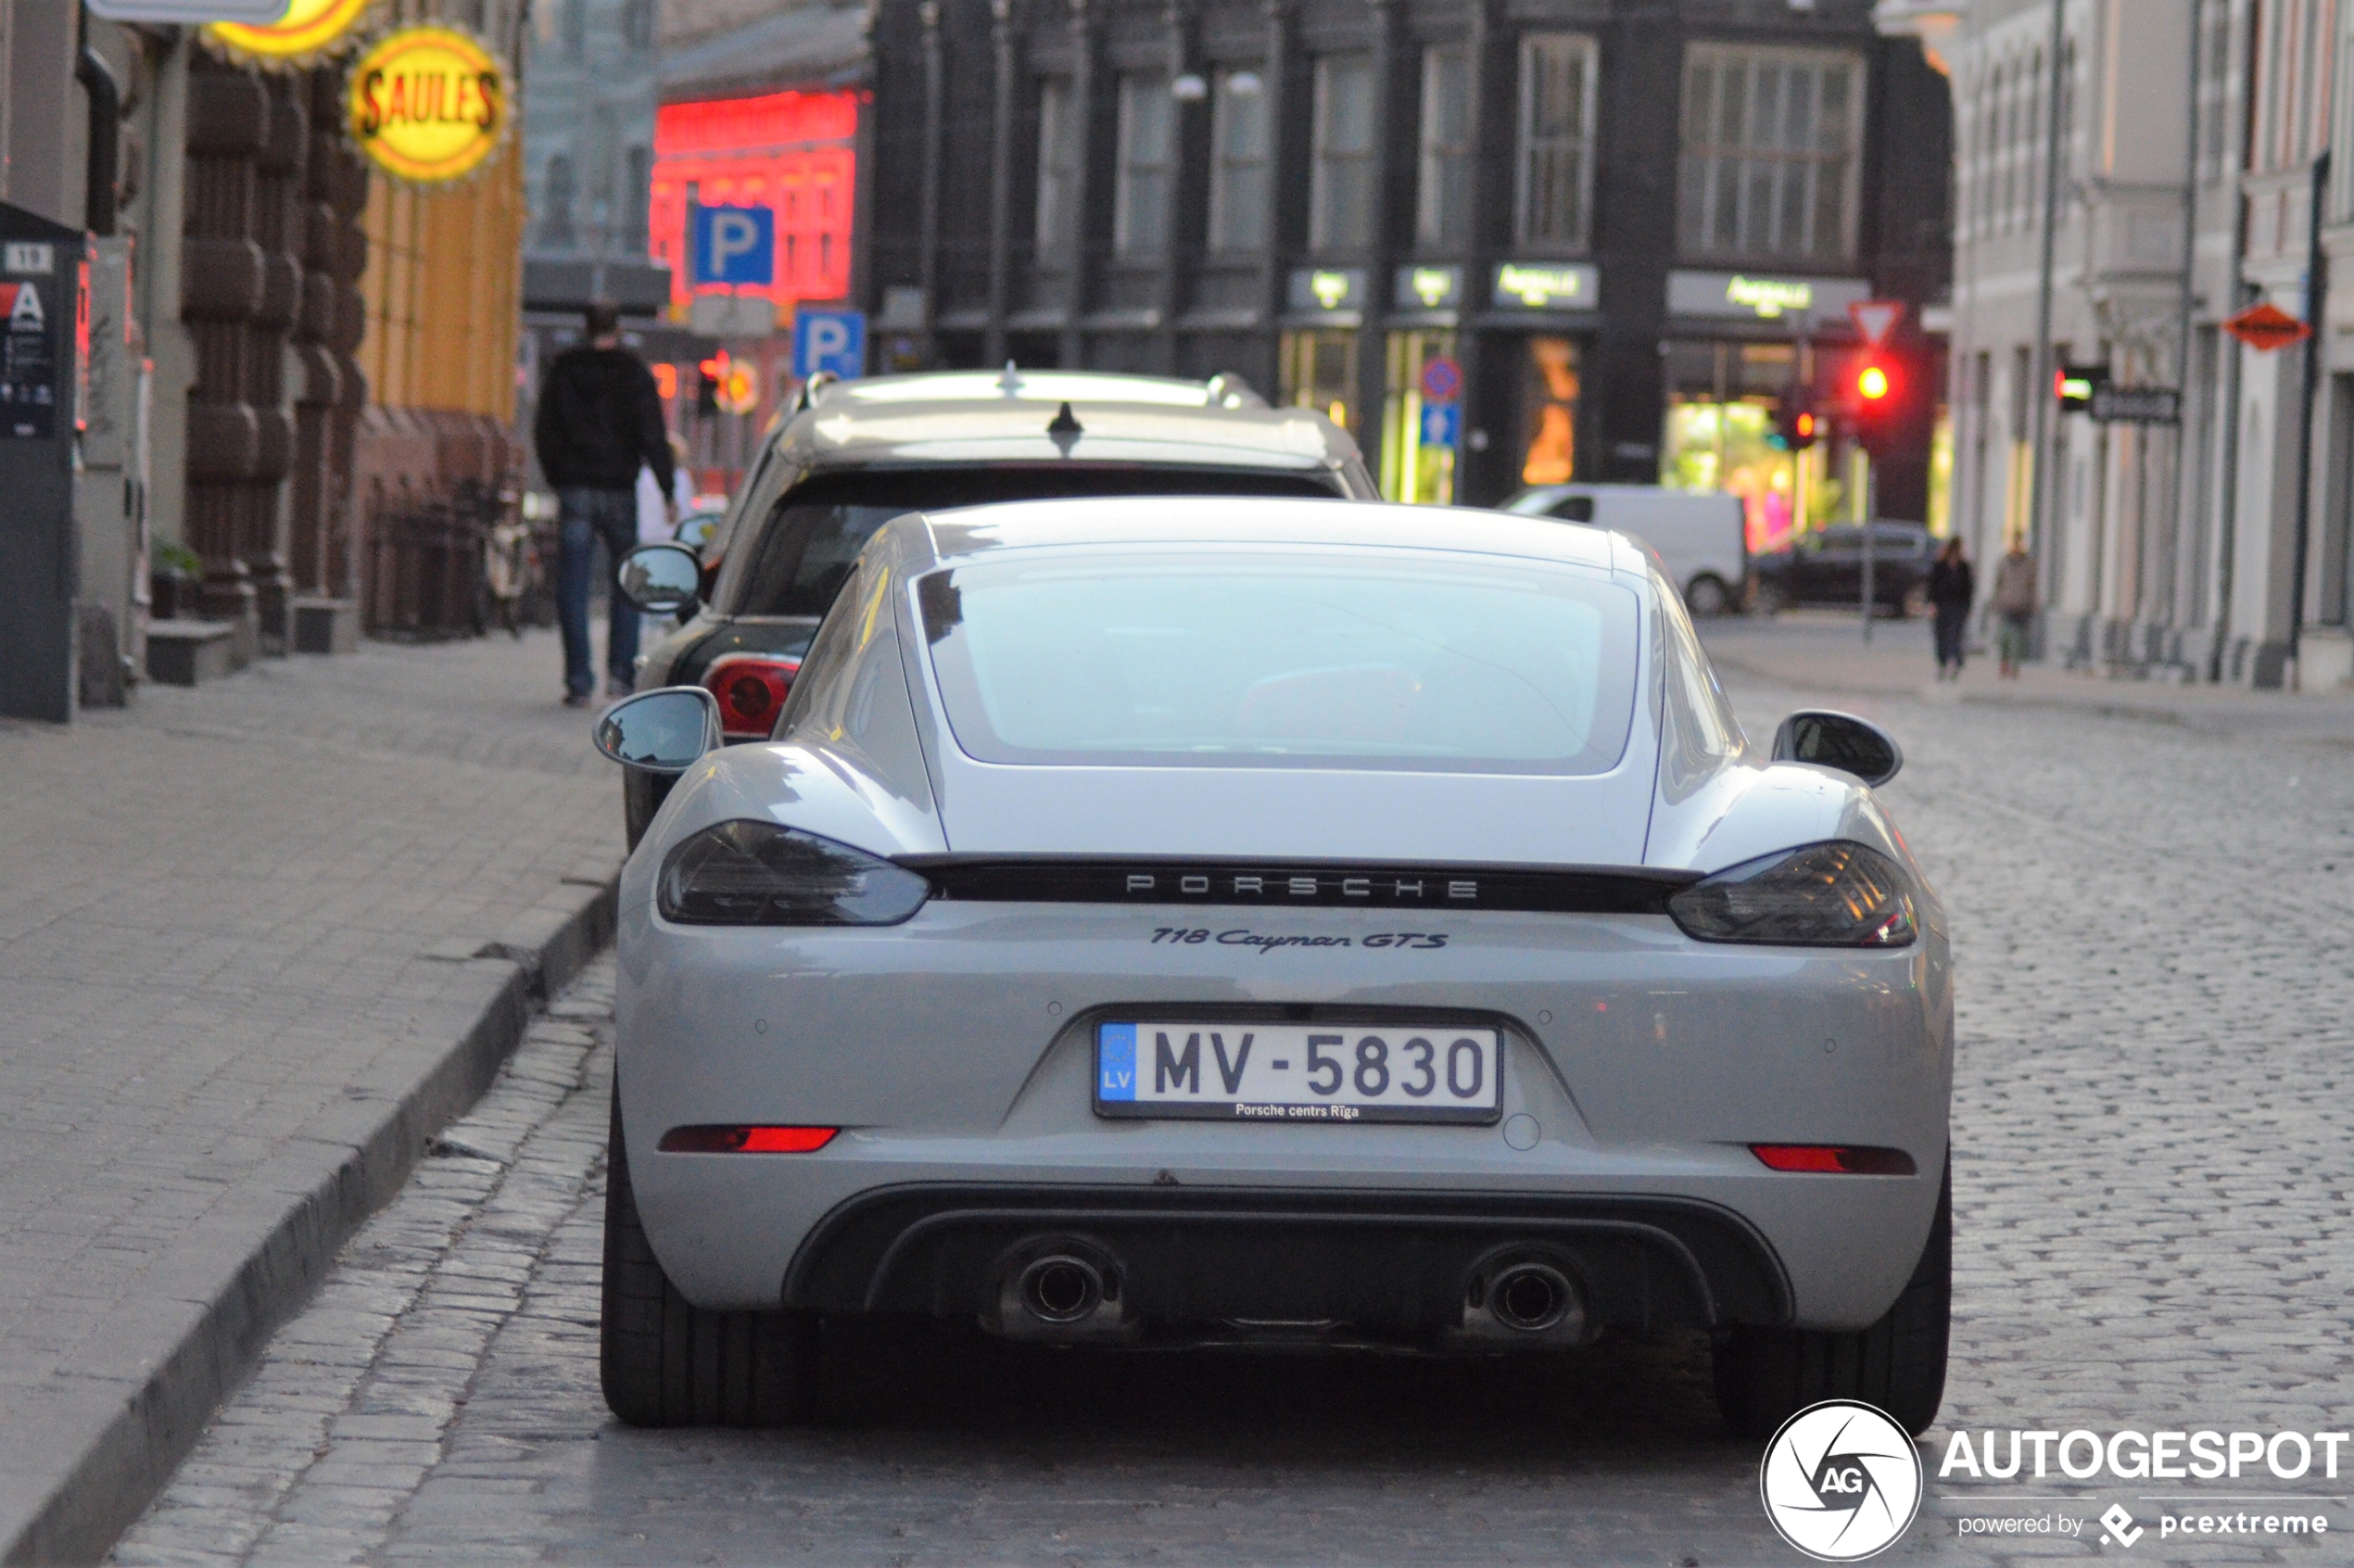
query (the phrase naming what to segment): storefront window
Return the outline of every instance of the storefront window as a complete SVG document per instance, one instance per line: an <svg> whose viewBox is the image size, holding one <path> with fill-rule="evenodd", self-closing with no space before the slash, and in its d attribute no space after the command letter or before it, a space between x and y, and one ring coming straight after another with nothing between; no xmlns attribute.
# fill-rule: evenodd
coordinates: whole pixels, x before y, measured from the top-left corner
<svg viewBox="0 0 2354 1568"><path fill-rule="evenodd" d="M1576 424L1580 387L1577 346L1566 336L1535 335L1526 340L1527 360L1524 372L1524 427L1528 436L1520 476L1525 486L1569 482L1576 474Z"/></svg>
<svg viewBox="0 0 2354 1568"><path fill-rule="evenodd" d="M1353 434L1356 429L1357 334L1352 330L1315 329L1285 332L1280 342L1281 374L1279 399L1285 405L1316 409Z"/></svg>
<svg viewBox="0 0 2354 1568"><path fill-rule="evenodd" d="M1769 445L1776 399L1795 375L1799 350L1788 343L1680 342L1670 344L1667 360L1669 387L1662 451L1661 484L1672 488L1730 492L1743 499L1749 548L1754 552L1779 549L1793 534L1843 517L1850 487L1840 476L1845 471L1844 454L1828 442L1793 454Z"/></svg>
<svg viewBox="0 0 2354 1568"><path fill-rule="evenodd" d="M1382 494L1391 500L1444 505L1452 503L1460 429L1460 393L1435 401L1425 396L1425 384L1460 388L1460 370L1455 362L1456 334L1446 331L1406 331L1388 335L1381 485Z"/></svg>

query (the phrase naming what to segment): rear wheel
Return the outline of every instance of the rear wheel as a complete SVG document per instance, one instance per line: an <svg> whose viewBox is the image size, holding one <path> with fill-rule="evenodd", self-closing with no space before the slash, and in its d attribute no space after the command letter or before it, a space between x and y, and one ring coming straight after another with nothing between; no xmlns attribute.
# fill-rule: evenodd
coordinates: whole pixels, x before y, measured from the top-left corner
<svg viewBox="0 0 2354 1568"><path fill-rule="evenodd" d="M1887 1315L1862 1332L1835 1332L1737 1327L1718 1341L1714 1366L1717 1403L1729 1428L1738 1435L1761 1439L1770 1436L1791 1415L1823 1399L1853 1399L1877 1406L1916 1436L1933 1423L1942 1402L1947 1357L1951 1297L1950 1161L1931 1230L1911 1279Z"/></svg>
<svg viewBox="0 0 2354 1568"><path fill-rule="evenodd" d="M1695 576L1686 587L1685 597L1688 609L1694 616L1712 617L1724 614L1731 608L1732 601L1730 590L1720 578L1712 574L1703 573Z"/></svg>
<svg viewBox="0 0 2354 1568"><path fill-rule="evenodd" d="M688 1303L668 1279L644 1234L634 1202L616 1094L612 1114L601 1291L601 1381L607 1406L624 1423L644 1427L706 1425L773 1428L805 1416L814 1385L815 1323L805 1315L782 1312L704 1310Z"/></svg>
<svg viewBox="0 0 2354 1568"><path fill-rule="evenodd" d="M1753 597L1753 613L1769 617L1778 614L1788 604L1788 596L1783 588L1777 583L1767 580L1758 582Z"/></svg>

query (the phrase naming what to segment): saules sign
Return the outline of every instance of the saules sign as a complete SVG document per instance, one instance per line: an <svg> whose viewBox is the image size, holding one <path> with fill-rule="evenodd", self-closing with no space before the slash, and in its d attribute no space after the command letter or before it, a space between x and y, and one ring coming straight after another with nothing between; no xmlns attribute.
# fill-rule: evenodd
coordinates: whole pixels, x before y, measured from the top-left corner
<svg viewBox="0 0 2354 1568"><path fill-rule="evenodd" d="M348 106L349 134L375 165L396 178L416 183L439 184L462 178L482 166L502 141L511 113L506 72L487 48L463 32L443 27L423 26L399 30L380 40L357 61L350 71Z"/></svg>

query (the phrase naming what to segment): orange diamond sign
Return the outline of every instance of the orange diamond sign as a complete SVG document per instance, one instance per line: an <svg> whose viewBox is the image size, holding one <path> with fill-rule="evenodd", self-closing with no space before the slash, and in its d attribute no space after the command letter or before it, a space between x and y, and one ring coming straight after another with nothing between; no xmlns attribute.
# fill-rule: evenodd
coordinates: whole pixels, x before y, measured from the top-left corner
<svg viewBox="0 0 2354 1568"><path fill-rule="evenodd" d="M2311 335L2310 326L2267 301L2245 310L2223 322L2221 328L2242 342L2259 351L2271 351L2302 340Z"/></svg>

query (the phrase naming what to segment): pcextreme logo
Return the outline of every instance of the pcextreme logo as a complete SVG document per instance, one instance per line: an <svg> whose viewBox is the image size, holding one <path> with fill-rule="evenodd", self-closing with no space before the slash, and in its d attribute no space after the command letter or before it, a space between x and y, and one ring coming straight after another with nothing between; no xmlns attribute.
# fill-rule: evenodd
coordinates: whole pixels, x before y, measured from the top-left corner
<svg viewBox="0 0 2354 1568"><path fill-rule="evenodd" d="M1924 1490L1923 1470L1911 1437L1886 1413L1860 1402L1831 1400L1810 1406L1787 1421L1768 1444L1760 1471L1761 1498L1769 1521L1789 1545L1817 1562L1848 1562L1874 1556L1902 1536L1916 1518Z"/></svg>

